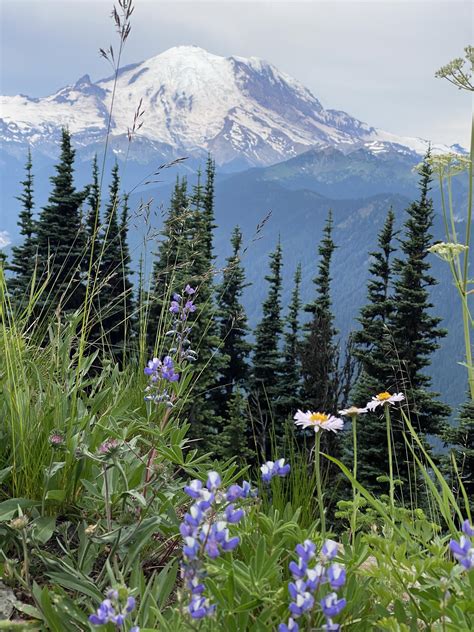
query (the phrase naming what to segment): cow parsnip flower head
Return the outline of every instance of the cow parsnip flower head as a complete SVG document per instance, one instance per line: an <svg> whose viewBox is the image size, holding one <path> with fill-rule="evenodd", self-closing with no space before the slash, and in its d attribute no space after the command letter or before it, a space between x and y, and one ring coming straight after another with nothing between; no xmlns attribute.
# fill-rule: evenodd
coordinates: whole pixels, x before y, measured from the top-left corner
<svg viewBox="0 0 474 632"><path fill-rule="evenodd" d="M396 394L392 394L388 392L382 392L373 397L371 401L367 403L367 409L371 411L375 410L377 407L382 406L392 405L405 399L405 396L401 393Z"/></svg>
<svg viewBox="0 0 474 632"><path fill-rule="evenodd" d="M432 171L441 178L452 177L464 172L468 172L471 162L469 156L460 154L460 153L449 152L447 153L433 154L429 156L422 162L416 165L413 170L419 173L423 173L424 165L427 164L431 167Z"/></svg>
<svg viewBox="0 0 474 632"><path fill-rule="evenodd" d="M470 91L474 91L474 84L472 80L472 68L474 65L474 47L469 45L464 48L464 57L459 57L454 59L447 64L443 66L435 73L435 77L440 78L444 78L460 89Z"/></svg>
<svg viewBox="0 0 474 632"><path fill-rule="evenodd" d="M464 252L468 250L468 247L462 244L450 242L440 242L435 244L428 248L428 251L445 261L450 262Z"/></svg>
<svg viewBox="0 0 474 632"><path fill-rule="evenodd" d="M324 413L307 411L305 414L302 410L298 410L294 417L295 425L305 428L312 428L316 434L320 429L329 431L336 432L342 429L344 424L343 420Z"/></svg>

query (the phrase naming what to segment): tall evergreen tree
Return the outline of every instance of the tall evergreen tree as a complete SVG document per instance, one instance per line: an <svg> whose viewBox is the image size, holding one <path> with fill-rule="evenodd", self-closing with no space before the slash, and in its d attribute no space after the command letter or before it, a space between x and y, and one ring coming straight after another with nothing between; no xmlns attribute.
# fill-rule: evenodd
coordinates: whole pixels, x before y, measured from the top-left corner
<svg viewBox="0 0 474 632"><path fill-rule="evenodd" d="M219 374L227 359L219 352L221 341L218 335L217 312L214 301L213 264L214 190L213 186L214 176L214 164L209 159L206 173L207 179L203 187L200 171L191 198L191 240L189 252L191 266L189 282L196 290L197 311L192 316L192 337L197 343L197 357L194 367L195 380L193 386L192 404L189 413L191 423L190 436L195 439L199 439L202 447L214 451L222 420L217 416L215 396L219 389Z"/></svg>
<svg viewBox="0 0 474 632"><path fill-rule="evenodd" d="M222 369L219 382L224 404L228 401L236 385L241 388L247 388L249 379L249 366L248 362L251 346L247 339L249 332L247 317L242 302L243 290L250 285L245 282L245 273L240 260L241 253L242 235L239 227L235 227L231 236L232 254L226 261L222 282L218 287L216 291L218 303L218 335L221 341L220 353L225 359L225 365Z"/></svg>
<svg viewBox="0 0 474 632"><path fill-rule="evenodd" d="M92 170L92 182L89 186L87 200L88 204L88 208L85 222L87 235L89 240L97 239L97 233L100 226L100 190L99 169L98 165L97 154L95 154L93 159Z"/></svg>
<svg viewBox="0 0 474 632"><path fill-rule="evenodd" d="M431 230L434 216L433 203L429 195L432 173L428 153L421 170L419 199L411 204L407 210L408 218L405 223L405 235L401 243L401 249L405 258L394 260L394 270L397 275L394 285L394 303L396 307L391 316L389 324L400 363L398 373L399 388L405 392L410 413L414 415L418 429L423 433L437 434L441 432L444 421L450 411L449 407L437 400L438 394L430 392L431 377L423 371L431 364L430 356L439 347L438 340L446 335L446 331L439 327L441 319L430 314L433 307L428 291L438 283L430 273L431 266L428 257L428 249L432 241Z"/></svg>
<svg viewBox="0 0 474 632"><path fill-rule="evenodd" d="M334 316L332 311L330 266L335 247L332 236L333 224L332 212L330 210L323 232L323 238L319 246L318 251L320 258L317 275L313 281L316 289L315 299L304 308L311 315L311 319L305 326L306 335L303 341L301 357L303 382L303 400L308 407L315 411L327 412L331 413L337 410L338 404L338 350L335 338L337 332L334 325Z"/></svg>
<svg viewBox="0 0 474 632"><path fill-rule="evenodd" d="M132 295L132 287L129 277L129 267L130 259L126 242L126 233L122 234L124 227L120 225L118 215L120 200L120 187L119 168L117 162L112 169L112 178L109 190L109 199L105 211L103 234L101 238L103 245L100 262L99 311L104 344L113 354L116 359L123 359L123 351L128 332ZM122 214L122 223L127 221L128 205L125 201Z"/></svg>
<svg viewBox="0 0 474 632"><path fill-rule="evenodd" d="M370 277L367 286L367 303L361 310L358 318L361 328L353 332L353 353L360 363L361 371L360 376L352 392L352 403L361 408L377 393L396 390L395 369L395 354L391 335L388 326L395 307L392 295L392 256L396 249L393 244L395 216L391 208L378 237L378 250L370 253L371 261L369 268ZM381 423L378 414L366 413L358 427L358 480L373 492L387 491L387 484L376 479L386 472L388 462L385 425ZM400 433L394 433L396 452L401 456L405 449L403 438ZM344 447L347 454L352 456L352 434L346 429L344 436Z"/></svg>
<svg viewBox="0 0 474 632"><path fill-rule="evenodd" d="M23 188L23 192L17 199L21 202L22 208L19 214L19 218L18 223L23 240L22 244L12 248L12 252L11 263L7 266L13 273L8 285L14 301L23 303L28 301L28 297L35 270L37 259L37 251L36 224L33 215L34 211L33 180L31 150L29 150L25 168L26 174L25 179L21 183Z"/></svg>
<svg viewBox="0 0 474 632"><path fill-rule="evenodd" d="M219 435L219 439L216 445L216 453L222 458L234 458L242 466L248 464L249 461L254 459L255 455L253 451L249 446L248 435L250 422L249 420L247 399L245 394L240 387L236 387L229 398L225 423Z"/></svg>
<svg viewBox="0 0 474 632"><path fill-rule="evenodd" d="M122 292L121 299L124 323L123 330L124 335L123 339L124 353L129 346L134 329L136 318L134 314L135 304L133 294L133 285L130 278L131 270L130 271L131 259L128 240L129 224L129 198L128 194L124 194L123 198L119 229L121 259L120 260L120 277L122 288Z"/></svg>
<svg viewBox="0 0 474 632"><path fill-rule="evenodd" d="M282 418L290 416L301 406L301 368L300 345L299 335L300 331L300 312L302 305L300 293L301 285L301 264L298 264L294 277L294 284L288 314L285 320L286 330L284 334L284 343L283 354L284 360L282 368L282 391L278 406L278 416Z"/></svg>
<svg viewBox="0 0 474 632"><path fill-rule="evenodd" d="M81 278L85 251L84 234L81 224L81 206L87 195L87 191L78 191L75 186L73 176L75 151L72 147L70 134L67 129L63 129L62 134L60 159L56 167L56 175L51 177L53 188L46 206L42 209L37 228L37 236L39 264L47 275L47 283L39 304L48 310L59 307L63 310L72 310L82 306L84 295L84 285Z"/></svg>
<svg viewBox="0 0 474 632"><path fill-rule="evenodd" d="M279 238L275 251L270 254L270 273L264 277L269 285L268 295L262 306L262 318L255 330L255 343L253 359L253 395L255 406L255 417L260 427L258 439L260 443L260 449L265 454L269 454L270 443L273 439L280 440L284 434L284 424L281 420L276 418L275 406L280 396L282 365L281 341L283 330L283 324L281 316L282 268L282 246Z"/></svg>
<svg viewBox="0 0 474 632"><path fill-rule="evenodd" d="M95 346L100 338L101 332L101 327L99 311L99 264L102 249L100 229L100 185L97 155L95 155L93 160L92 169L92 181L88 188L87 203L87 210L84 224L85 234L87 245L86 251L87 255L84 261L84 266L87 277L88 291L87 301L89 310L88 315L88 340L90 345Z"/></svg>
<svg viewBox="0 0 474 632"><path fill-rule="evenodd" d="M214 207L215 189L214 185L215 177L215 162L209 153L207 160L206 167L206 180L203 195L203 221L205 225L205 229L204 233L205 237L205 255L211 263L215 258L213 254L213 232L216 227L214 214Z"/></svg>
<svg viewBox="0 0 474 632"><path fill-rule="evenodd" d="M250 454L248 446L252 444L249 422L245 404L245 391L248 391L250 374L249 359L251 345L247 340L249 330L246 313L241 301L244 289L250 285L245 282L245 274L240 257L241 253L242 235L239 227L235 227L231 236L232 255L226 259L222 282L216 289L218 307L217 316L218 336L220 340L219 357L222 365L218 382L219 388L213 391L214 407L217 414L223 421L222 431L219 436L220 456L225 457L240 454Z"/></svg>
<svg viewBox="0 0 474 632"><path fill-rule="evenodd" d="M170 203L170 207L162 229L161 236L153 266L151 284L148 300L148 319L147 335L149 348L153 350L159 337L157 333L163 329L165 320L168 316L168 306L174 292L180 292L190 281L192 262L191 250L192 246L192 223L193 215L189 207L189 202L187 192L187 180L178 176L175 184Z"/></svg>

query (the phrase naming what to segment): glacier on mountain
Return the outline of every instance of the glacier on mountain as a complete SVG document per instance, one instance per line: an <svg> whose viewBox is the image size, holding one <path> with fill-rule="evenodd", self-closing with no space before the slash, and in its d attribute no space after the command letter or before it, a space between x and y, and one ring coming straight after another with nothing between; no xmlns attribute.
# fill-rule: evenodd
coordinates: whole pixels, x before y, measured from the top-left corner
<svg viewBox="0 0 474 632"><path fill-rule="evenodd" d="M342 111L325 109L316 97L299 82L265 61L257 58L225 57L212 54L196 46L177 46L143 62L122 68L118 74L114 105L110 125L112 145L120 153L140 101L144 112L139 148L130 147L131 155L138 151L158 152L169 157L178 157L184 154L197 157L211 150L218 164L223 165L238 160L248 165L269 165L295 156L313 148L334 147L347 153L362 147L375 154L388 151L424 153L430 143L422 139L398 136L372 127ZM74 84L44 98L32 98L22 95L0 97L0 136L5 151L18 153L28 144L47 154L51 152L63 126L67 126L79 147L88 147L104 140L108 126L114 83L114 76L94 82L86 74ZM433 144L434 151L448 151L446 146Z"/></svg>

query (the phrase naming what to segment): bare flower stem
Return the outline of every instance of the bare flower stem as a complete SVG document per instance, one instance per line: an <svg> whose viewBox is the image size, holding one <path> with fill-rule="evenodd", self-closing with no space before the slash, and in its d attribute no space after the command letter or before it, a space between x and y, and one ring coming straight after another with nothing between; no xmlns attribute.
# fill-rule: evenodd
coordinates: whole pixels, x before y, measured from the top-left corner
<svg viewBox="0 0 474 632"><path fill-rule="evenodd" d="M386 422L387 440L388 455L389 465L389 487L390 507L393 511L394 505L394 488L393 465L392 445L391 434L391 419L390 412L388 404L384 404L384 409Z"/></svg>
<svg viewBox="0 0 474 632"><path fill-rule="evenodd" d="M317 492L317 496L319 508L320 518L320 525L322 537L324 538L326 532L325 513L322 490L321 479L320 456L321 430L315 434L315 457L314 455L315 463L315 471Z"/></svg>

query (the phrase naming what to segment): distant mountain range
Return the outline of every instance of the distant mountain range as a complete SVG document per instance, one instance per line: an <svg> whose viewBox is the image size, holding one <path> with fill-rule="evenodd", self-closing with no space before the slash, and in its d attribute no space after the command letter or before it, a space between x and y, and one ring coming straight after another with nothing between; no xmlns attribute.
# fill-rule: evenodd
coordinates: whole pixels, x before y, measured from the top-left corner
<svg viewBox="0 0 474 632"><path fill-rule="evenodd" d="M242 227L249 248L245 258L248 276L253 285L247 290L245 299L252 325L258 321L261 302L266 290L264 278L268 256L280 233L284 250L285 303L289 298L291 279L298 260L303 264L303 299L310 299L317 262L316 248L328 209L332 208L335 216L334 307L342 338L356 325L354 318L364 301L370 250L375 248L377 235L390 205L395 209L399 228L403 222L403 210L417 194L417 176L413 169L429 146L428 140L398 136L375 128L341 111L326 109L308 89L267 62L256 58L219 57L194 46L178 46L138 64L123 68L119 74L111 126L107 174L116 158L120 164L124 190L132 190L132 210L152 200L151 225L159 228L177 170L194 182L196 171L210 150L218 165L216 185L216 249L219 265L228 253L230 229L237 223ZM18 240L17 220L19 205L15 198L19 191L27 149L32 149L35 178L35 198L38 210L45 203L49 190L49 180L57 155L61 126L69 126L77 150L76 179L79 186L89 182L92 156L103 152L114 78L110 77L93 83L86 74L78 82L42 99L20 95L0 97L0 164L2 181L0 203L0 245ZM464 370L455 363L462 358L462 335L458 311L452 308L456 299L446 265L433 259L435 275L443 282L433 291L433 301L450 333L435 358L433 369L434 384L451 404L462 400L465 392ZM141 99L144 112L143 125L130 145L126 137ZM147 228L135 219L130 235L135 254L141 246ZM185 156L187 160L178 167L147 178L161 163ZM456 208L463 208L467 187L461 180L453 189ZM256 225L269 211L273 212L258 241L253 241ZM460 146L447 147L432 142L433 152L464 151ZM436 219L435 238L444 238L440 216ZM433 196L439 211L439 194L434 181ZM146 243L147 251L152 252L156 245Z"/></svg>
<svg viewBox="0 0 474 632"><path fill-rule="evenodd" d="M324 108L316 97L302 84L265 61L257 58L221 57L194 46L178 46L140 63L125 67L119 73L111 124L112 146L117 153L126 152L128 128L132 128L134 115L140 102L145 113L139 134L140 142L130 147L131 157L145 163L158 153L168 158L188 155L199 157L210 150L219 165L234 166L272 164L298 155L312 148L335 148L346 154L362 148L375 155L390 152L423 154L429 141L415 138L402 137L374 128L342 111ZM103 141L107 129L114 84L113 76L93 83L87 74L74 84L63 88L54 94L43 98L32 98L22 95L1 97L0 139L6 152L18 156L29 144L47 155L53 153L61 126L67 125L80 148L94 148Z"/></svg>

